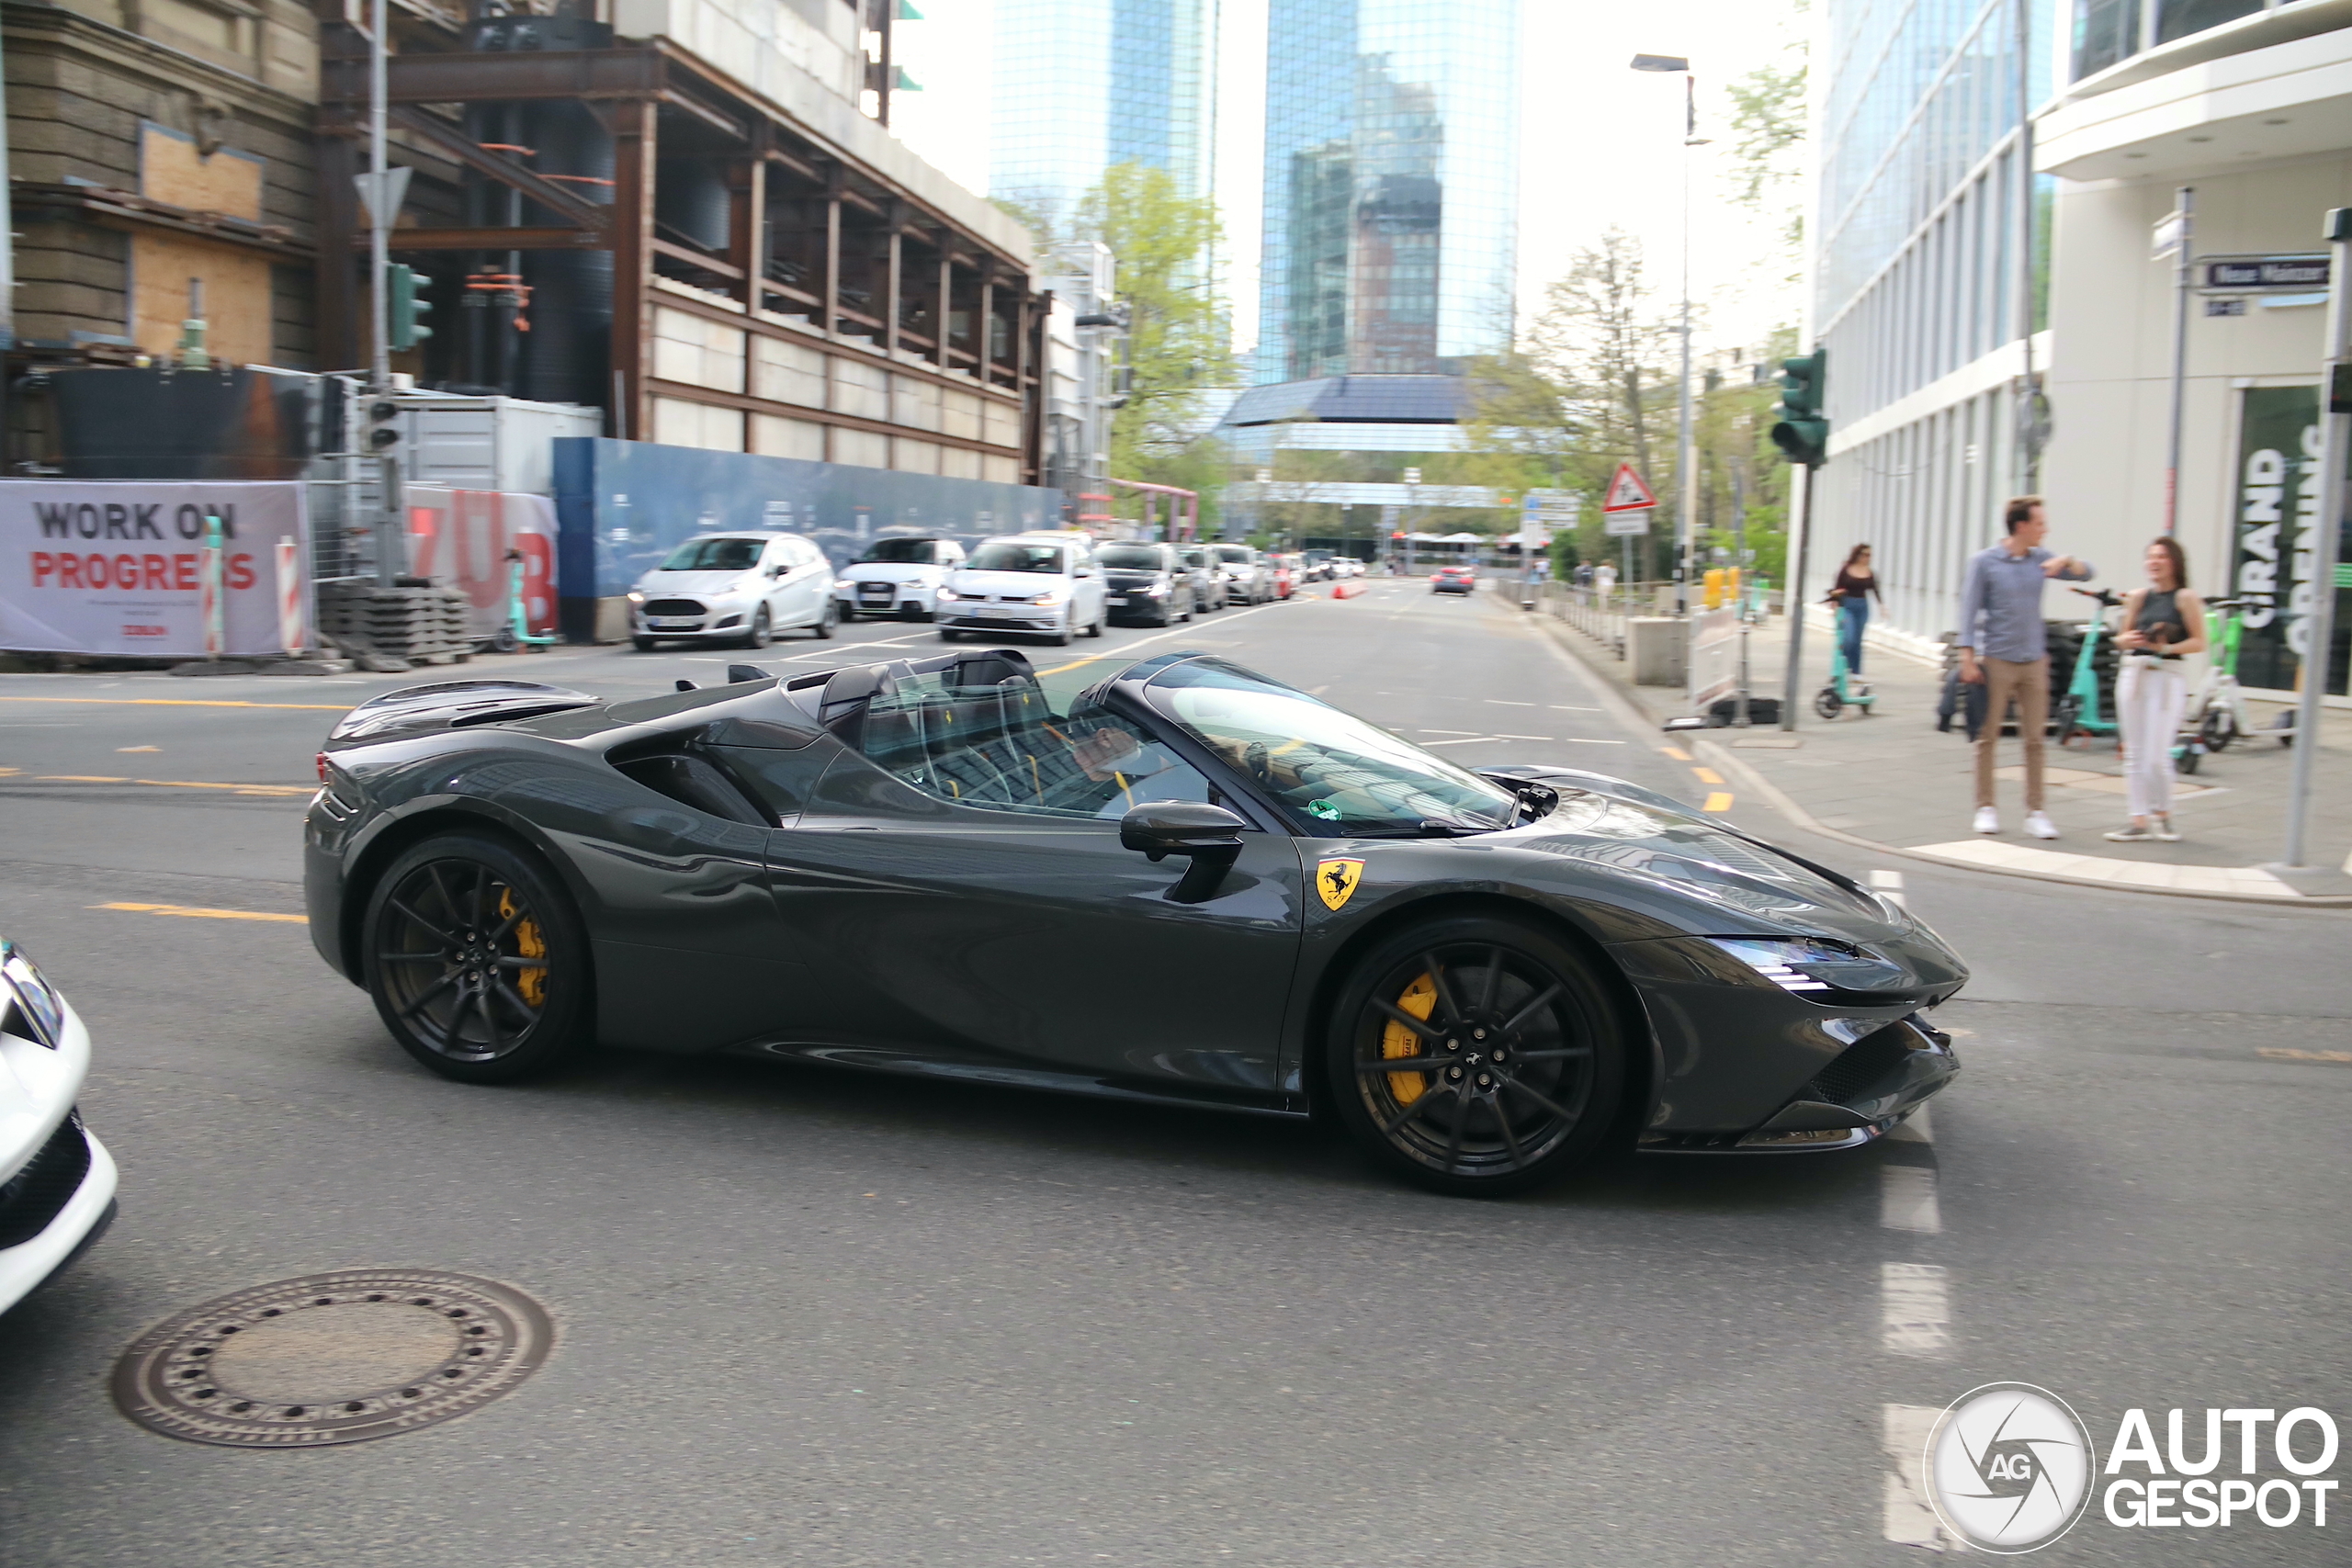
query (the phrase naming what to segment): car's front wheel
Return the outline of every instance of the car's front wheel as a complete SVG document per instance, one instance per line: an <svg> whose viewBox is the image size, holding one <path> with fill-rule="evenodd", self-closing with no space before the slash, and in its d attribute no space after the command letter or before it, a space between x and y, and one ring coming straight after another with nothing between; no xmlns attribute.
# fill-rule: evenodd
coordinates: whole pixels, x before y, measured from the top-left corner
<svg viewBox="0 0 2352 1568"><path fill-rule="evenodd" d="M1455 1196L1501 1196L1555 1180L1595 1155L1610 1134L1625 1091L1625 1028L1611 994L1574 950L1538 924L1504 918L1453 915L1402 929L1363 956L1350 974L1329 1020L1324 1066L1331 1102L1354 1140L1374 1161L1416 1184Z"/></svg>
<svg viewBox="0 0 2352 1568"><path fill-rule="evenodd" d="M640 636L630 638L636 650L642 652L654 650L658 647L657 639Z"/></svg>
<svg viewBox="0 0 2352 1568"><path fill-rule="evenodd" d="M546 1070L586 1043L592 1034L589 949L583 927L567 895L542 862L498 838L455 832L428 839L405 851L375 885L362 920L362 973L380 1016L397 1042L422 1064L447 1077L471 1083L506 1083Z"/></svg>
<svg viewBox="0 0 2352 1568"><path fill-rule="evenodd" d="M757 610L742 640L743 646L750 649L760 649L769 646L772 639L772 623L768 608L763 604Z"/></svg>
<svg viewBox="0 0 2352 1568"><path fill-rule="evenodd" d="M814 637L820 639L829 639L832 637L838 622L838 610L835 602L829 599L825 603L819 618L810 629Z"/></svg>

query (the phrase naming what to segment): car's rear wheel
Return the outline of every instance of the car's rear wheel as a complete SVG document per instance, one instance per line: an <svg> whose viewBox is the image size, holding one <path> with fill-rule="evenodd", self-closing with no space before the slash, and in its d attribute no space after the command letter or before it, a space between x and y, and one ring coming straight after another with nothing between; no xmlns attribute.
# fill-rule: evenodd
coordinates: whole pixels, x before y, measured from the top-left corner
<svg viewBox="0 0 2352 1568"><path fill-rule="evenodd" d="M589 949L583 928L568 897L542 862L496 838L456 832L424 840L403 852L374 886L362 923L363 975L385 1024L401 1046L424 1066L447 1077L472 1083L506 1083L546 1070L586 1043L591 1033Z"/></svg>
<svg viewBox="0 0 2352 1568"><path fill-rule="evenodd" d="M1611 994L1575 951L1537 924L1494 917L1455 915L1403 929L1364 955L1351 972L1330 1016L1324 1057L1330 1100L1355 1142L1378 1164L1418 1185L1452 1195L1499 1197L1562 1178L1599 1151L1618 1114L1625 1080L1625 1029Z"/></svg>

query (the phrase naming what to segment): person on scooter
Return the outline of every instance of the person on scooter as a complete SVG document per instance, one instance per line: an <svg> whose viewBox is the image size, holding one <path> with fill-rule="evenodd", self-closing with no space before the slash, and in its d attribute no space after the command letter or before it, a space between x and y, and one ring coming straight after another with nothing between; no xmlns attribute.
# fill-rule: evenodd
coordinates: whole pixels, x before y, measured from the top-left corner
<svg viewBox="0 0 2352 1568"><path fill-rule="evenodd" d="M1871 615L1870 598L1877 595L1882 610L1884 603L1871 567L1871 546L1860 543L1853 547L1838 573L1827 597L1836 608L1838 623L1838 633L1849 676L1858 676L1861 671L1863 635Z"/></svg>
<svg viewBox="0 0 2352 1568"><path fill-rule="evenodd" d="M2117 704L2126 777L2130 825L2104 835L2111 841L2179 841L2170 816L2174 774L2173 749L2187 693L2180 659L2207 649L2204 610L2198 595L2188 591L2186 556L2174 537L2154 539L2143 555L2149 584L2126 595L2117 645L2124 651L2117 682Z"/></svg>
<svg viewBox="0 0 2352 1568"><path fill-rule="evenodd" d="M2044 583L2052 580L2086 581L2095 572L2088 563L2041 548L2048 529L2041 497L2019 495L2004 507L2007 538L1971 558L1962 597L1959 650L1962 682L1987 685L1985 724L1975 743L1975 832L1990 834L2000 830L1994 787L1999 731L2014 701L2024 757L2026 831L2038 839L2055 840L2060 833L2044 810L2044 751L2050 696L2046 631L2041 612Z"/></svg>

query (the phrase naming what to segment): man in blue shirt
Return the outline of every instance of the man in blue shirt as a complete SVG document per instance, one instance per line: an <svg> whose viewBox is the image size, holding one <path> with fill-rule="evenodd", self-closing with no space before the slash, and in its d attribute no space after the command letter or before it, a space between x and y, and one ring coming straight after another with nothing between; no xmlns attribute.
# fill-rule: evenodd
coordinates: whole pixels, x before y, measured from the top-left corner
<svg viewBox="0 0 2352 1568"><path fill-rule="evenodd" d="M2092 578L2093 567L2073 557L2054 555L2040 547L2048 530L2041 497L2023 496L2011 499L2004 509L2007 538L1971 558L1962 594L1959 635L1962 681L1987 686L1987 713L1975 745L1975 831L1989 834L2000 830L1995 794L1996 755L2001 727L2014 701L2025 763L2026 830L2037 839L2054 840L2060 835L2044 810L2044 748L2049 705L2049 664L2041 604L2044 583L2052 580L2079 581Z"/></svg>

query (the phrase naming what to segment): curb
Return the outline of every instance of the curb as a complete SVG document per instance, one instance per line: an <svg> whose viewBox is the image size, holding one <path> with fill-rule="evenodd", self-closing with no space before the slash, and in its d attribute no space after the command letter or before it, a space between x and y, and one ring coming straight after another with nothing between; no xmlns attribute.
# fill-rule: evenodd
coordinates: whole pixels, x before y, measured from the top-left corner
<svg viewBox="0 0 2352 1568"><path fill-rule="evenodd" d="M2181 897L2277 908L2352 908L2352 896L2301 894L2281 881L2287 891L2274 896L2133 885L2017 867L1990 866L1928 854L1864 838L1826 826L1725 746L1696 737L1702 732L1684 732L1680 737L1713 766L1724 772L1802 830L1854 847L1948 870L2066 885L2117 893ZM1534 615L1552 644L1594 676L1619 719L1640 728L1657 728L1662 722L1638 695L1629 691L1612 671L1599 667L1567 627L1538 611Z"/></svg>

